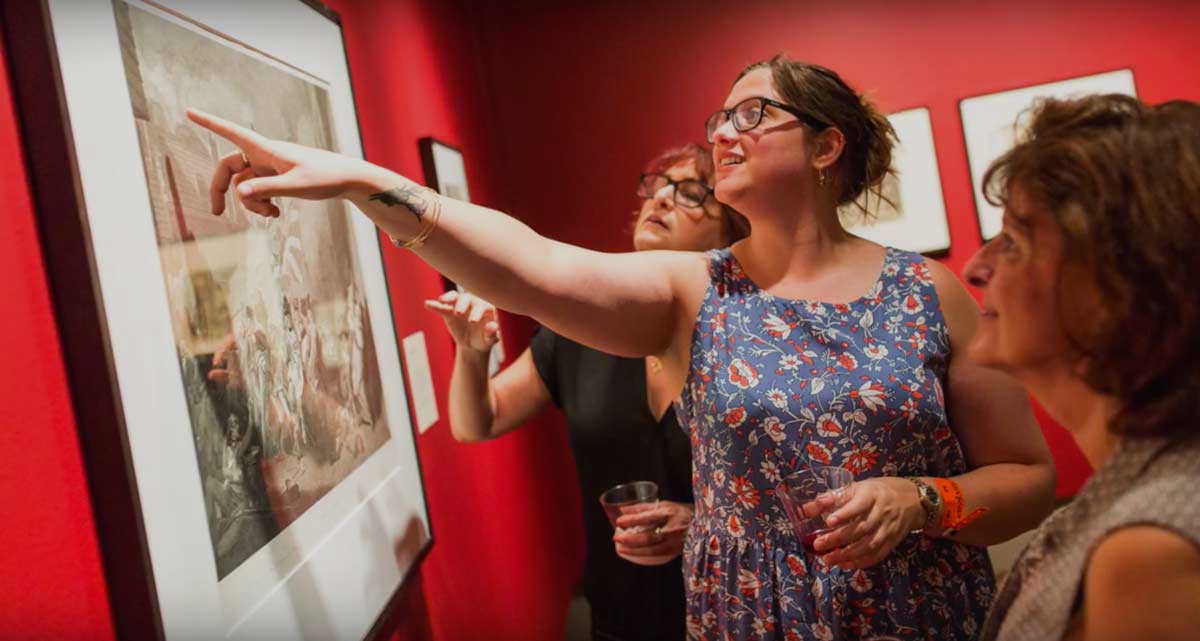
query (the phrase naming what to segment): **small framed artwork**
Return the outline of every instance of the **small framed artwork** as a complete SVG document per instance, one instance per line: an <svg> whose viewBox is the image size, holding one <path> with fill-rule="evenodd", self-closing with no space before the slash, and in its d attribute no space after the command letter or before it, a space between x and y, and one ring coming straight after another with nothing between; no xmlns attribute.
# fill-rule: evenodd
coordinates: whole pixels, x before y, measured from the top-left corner
<svg viewBox="0 0 1200 641"><path fill-rule="evenodd" d="M463 154L461 150L432 137L424 137L419 140L419 148L427 186L447 197L466 202L471 202ZM489 375L495 375L499 370L505 356L502 340L492 348L489 358ZM456 289L461 292L467 291L449 279L442 276L446 290Z"/></svg>
<svg viewBox="0 0 1200 641"><path fill-rule="evenodd" d="M1122 69L1113 71L967 98L960 101L960 111L973 188L974 198L982 240L986 241L996 236L1001 228L1002 210L987 201L983 192L983 177L991 163L1013 146L1023 130L1025 117L1039 98L1067 98L1088 94L1120 94L1137 96L1132 69Z"/></svg>
<svg viewBox="0 0 1200 641"><path fill-rule="evenodd" d="M951 245L940 177L938 169L929 109L921 107L890 114L888 118L897 134L898 142L893 151L893 173L886 177L882 186L882 198L866 195L855 205L843 206L841 213L843 223L852 233L884 245L931 255L945 253Z"/></svg>
<svg viewBox="0 0 1200 641"><path fill-rule="evenodd" d="M264 0L248 3L46 0L3 4L11 67L56 314L93 497L117 635L121 638L174 640L294 638L358 641L375 635L380 617L433 541L377 231L366 218L341 201L278 200L281 216L270 220L251 214L227 194L225 214L213 217L208 186L217 163L232 147L186 120L190 106L251 126L264 135L362 157L358 123L338 15L312 0Z"/></svg>
<svg viewBox="0 0 1200 641"><path fill-rule="evenodd" d="M463 154L461 150L431 137L426 137L419 140L419 147L427 185L447 197L466 202L471 202Z"/></svg>

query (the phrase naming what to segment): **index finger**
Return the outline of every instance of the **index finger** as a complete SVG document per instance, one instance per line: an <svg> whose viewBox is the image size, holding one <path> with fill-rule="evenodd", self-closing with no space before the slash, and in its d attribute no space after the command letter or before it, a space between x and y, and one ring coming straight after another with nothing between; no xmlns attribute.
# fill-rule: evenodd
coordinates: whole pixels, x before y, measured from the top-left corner
<svg viewBox="0 0 1200 641"><path fill-rule="evenodd" d="M195 109L187 109L187 115L190 120L229 141L244 151L261 147L265 139L254 131L214 115Z"/></svg>
<svg viewBox="0 0 1200 641"><path fill-rule="evenodd" d="M856 496L835 512L826 519L826 523L831 527L858 517L864 515L869 512L874 505L874 499L868 496L864 493Z"/></svg>
<svg viewBox="0 0 1200 641"><path fill-rule="evenodd" d="M625 529L643 526L660 526L666 523L667 519L666 515L657 513L641 513L637 514L628 514L618 517L616 524L617 527Z"/></svg>
<svg viewBox="0 0 1200 641"><path fill-rule="evenodd" d="M621 514L628 515L659 511L661 507L657 501L653 502L636 503L627 505L622 505L620 509Z"/></svg>

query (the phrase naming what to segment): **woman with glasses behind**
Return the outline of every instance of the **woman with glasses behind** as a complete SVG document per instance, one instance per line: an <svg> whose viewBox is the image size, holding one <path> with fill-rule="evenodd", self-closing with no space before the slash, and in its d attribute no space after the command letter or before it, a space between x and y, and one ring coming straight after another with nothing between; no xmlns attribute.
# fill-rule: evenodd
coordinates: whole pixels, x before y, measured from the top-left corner
<svg viewBox="0 0 1200 641"><path fill-rule="evenodd" d="M586 547L583 589L591 607L593 635L597 641L684 639L684 593L680 556L692 513L690 446L672 410L673 390L667 389L658 358L622 358L593 350L541 327L533 337L530 348L490 381L487 375L489 350L499 339L495 308L477 297L452 291L425 306L441 314L458 346L449 397L450 426L459 442L492 439L522 426L551 401L565 413L580 484ZM749 233L744 217L718 203L712 195L713 164L709 150L693 144L665 152L649 163L636 188L642 204L633 221L633 245L636 251L667 250L702 251L726 246ZM655 509L624 517L623 528L641 527L645 532L614 532L597 498L614 485L638 480L656 482L661 500Z"/></svg>
<svg viewBox="0 0 1200 641"><path fill-rule="evenodd" d="M852 236L840 225L838 208L878 191L889 169L894 135L886 119L833 72L814 65L777 59L747 67L707 125L716 167L715 196L747 217L754 231L725 250L605 254L558 243L497 212L443 198L390 171L330 153L265 139L244 128L193 111L191 117L245 150L225 156L214 177L214 212L224 208L224 192L236 174L238 197L253 211L275 215L270 197L349 198L379 226L440 271L503 308L527 315L585 345L627 356L654 356L662 362L665 385L691 435L695 513L684 548L689 637L695 639L974 639L993 594L993 578L985 547L1035 526L1053 506L1052 462L1023 391L1004 375L981 367L963 352L979 320L979 310L961 282L942 264ZM807 549L791 526L775 488L782 476L822 465L843 468L856 478L850 500L827 517L829 529Z"/></svg>

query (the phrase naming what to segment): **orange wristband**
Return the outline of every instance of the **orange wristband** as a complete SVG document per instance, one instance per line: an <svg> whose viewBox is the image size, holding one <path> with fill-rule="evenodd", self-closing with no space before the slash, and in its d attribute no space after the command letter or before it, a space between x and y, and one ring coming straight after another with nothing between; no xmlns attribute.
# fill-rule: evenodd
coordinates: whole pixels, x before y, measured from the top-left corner
<svg viewBox="0 0 1200 641"><path fill-rule="evenodd" d="M977 508L969 514L964 515L965 507L965 501L961 489L957 483L947 478L934 478L933 482L942 498L942 509L940 525L943 531L943 535L951 537L989 511L986 507Z"/></svg>

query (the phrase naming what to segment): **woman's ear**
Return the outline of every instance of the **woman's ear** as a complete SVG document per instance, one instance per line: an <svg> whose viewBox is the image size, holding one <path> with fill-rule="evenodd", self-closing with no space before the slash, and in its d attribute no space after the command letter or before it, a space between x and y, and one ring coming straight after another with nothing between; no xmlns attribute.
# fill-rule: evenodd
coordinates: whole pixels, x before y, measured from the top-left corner
<svg viewBox="0 0 1200 641"><path fill-rule="evenodd" d="M845 148L845 135L837 128L831 126L822 131L813 138L813 146L812 161L814 170L821 171L834 166Z"/></svg>

